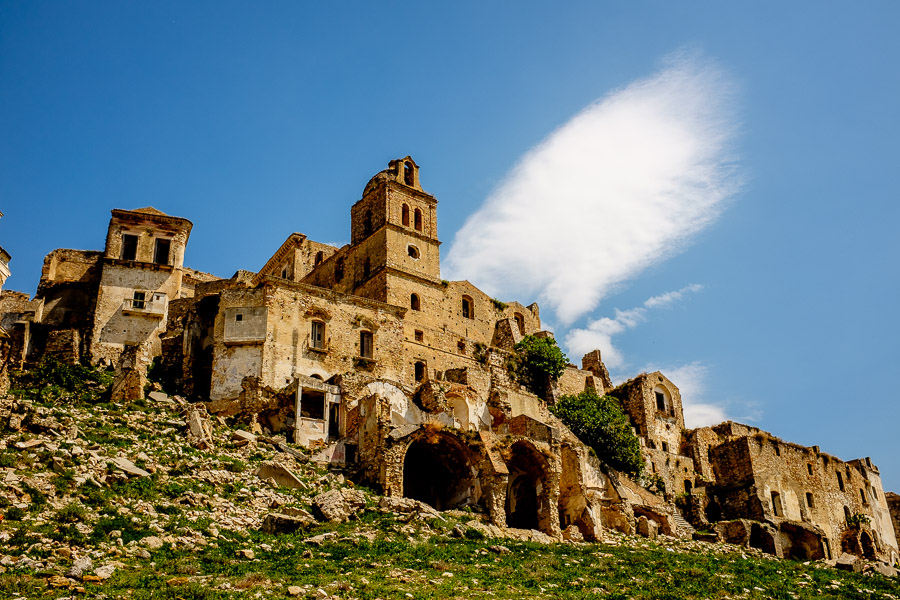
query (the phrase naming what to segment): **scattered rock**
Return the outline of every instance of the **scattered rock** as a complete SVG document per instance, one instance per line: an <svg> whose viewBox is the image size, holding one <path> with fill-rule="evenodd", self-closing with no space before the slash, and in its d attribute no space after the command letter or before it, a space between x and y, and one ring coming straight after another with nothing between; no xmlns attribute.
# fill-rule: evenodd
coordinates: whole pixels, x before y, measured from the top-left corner
<svg viewBox="0 0 900 600"><path fill-rule="evenodd" d="M251 549L241 549L236 552L236 556L249 560L253 560L255 557L255 552Z"/></svg>
<svg viewBox="0 0 900 600"><path fill-rule="evenodd" d="M299 586L288 586L287 591L288 595L293 596L298 596L302 594L304 589Z"/></svg>
<svg viewBox="0 0 900 600"><path fill-rule="evenodd" d="M658 534L658 524L655 522L642 515L637 520L636 525L637 533L642 536L651 539L656 539Z"/></svg>
<svg viewBox="0 0 900 600"><path fill-rule="evenodd" d="M859 558L844 552L835 562L835 568L848 571L857 572L862 572L863 565Z"/></svg>
<svg viewBox="0 0 900 600"><path fill-rule="evenodd" d="M194 405L189 408L187 418L189 430L187 435L189 443L200 449L209 449L213 447L213 430L204 406L200 405Z"/></svg>
<svg viewBox="0 0 900 600"><path fill-rule="evenodd" d="M83 577L84 573L90 571L93 567L93 563L90 557L87 556L76 559L66 574L66 576L71 578L80 579Z"/></svg>
<svg viewBox="0 0 900 600"><path fill-rule="evenodd" d="M232 440L235 446L240 447L244 446L248 444L257 440L257 436L249 432L242 430L235 430L232 435Z"/></svg>
<svg viewBox="0 0 900 600"><path fill-rule="evenodd" d="M285 467L276 463L268 462L263 462L257 470L256 476L263 480L273 479L277 485L294 489L306 489L306 485L291 471Z"/></svg>
<svg viewBox="0 0 900 600"><path fill-rule="evenodd" d="M112 576L116 569L116 565L108 564L98 568L94 570L94 575L102 580L108 579Z"/></svg>
<svg viewBox="0 0 900 600"><path fill-rule="evenodd" d="M148 536L141 540L146 547L151 550L158 550L162 548L163 544L162 539L156 536Z"/></svg>
<svg viewBox="0 0 900 600"><path fill-rule="evenodd" d="M115 466L130 476L146 477L151 475L150 473L136 466L129 460L123 457L117 457L110 460Z"/></svg>
<svg viewBox="0 0 900 600"><path fill-rule="evenodd" d="M263 532L272 534L281 533L290 533L310 526L316 523L315 519L310 515L302 516L296 516L280 513L270 513L264 518L261 528Z"/></svg>
<svg viewBox="0 0 900 600"><path fill-rule="evenodd" d="M898 573L897 569L890 565L886 563L880 562L876 562L872 564L872 569L877 572L887 577L897 577Z"/></svg>
<svg viewBox="0 0 900 600"><path fill-rule="evenodd" d="M335 489L320 494L313 499L313 509L322 516L323 520L334 522L344 522L365 506L365 495L358 490L350 489Z"/></svg>

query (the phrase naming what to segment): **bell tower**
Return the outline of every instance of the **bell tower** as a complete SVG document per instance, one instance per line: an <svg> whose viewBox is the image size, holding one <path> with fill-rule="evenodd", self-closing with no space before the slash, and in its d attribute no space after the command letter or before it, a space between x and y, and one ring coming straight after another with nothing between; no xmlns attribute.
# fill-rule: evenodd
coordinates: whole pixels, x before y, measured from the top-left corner
<svg viewBox="0 0 900 600"><path fill-rule="evenodd" d="M419 177L419 167L410 156L389 161L388 168L375 175L366 185L362 197L351 209L351 245L362 259L368 261L368 269L363 268L367 280L376 278L380 272L385 274L376 286L384 291L376 292L363 282L358 287L367 288L361 295L390 299L394 295L389 288L397 287L389 282L393 278L402 277L412 282L435 284L440 282L440 261L437 231L436 199L422 189Z"/></svg>

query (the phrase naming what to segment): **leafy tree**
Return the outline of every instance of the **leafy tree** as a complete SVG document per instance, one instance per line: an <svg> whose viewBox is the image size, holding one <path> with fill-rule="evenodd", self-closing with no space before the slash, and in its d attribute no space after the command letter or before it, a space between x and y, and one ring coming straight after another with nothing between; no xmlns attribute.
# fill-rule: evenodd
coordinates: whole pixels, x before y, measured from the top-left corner
<svg viewBox="0 0 900 600"><path fill-rule="evenodd" d="M540 396L544 395L550 382L558 380L568 363L567 357L558 346L554 338L548 337L539 337L532 335L526 335L514 348L517 354L517 363L514 369L516 378L534 393Z"/></svg>
<svg viewBox="0 0 900 600"><path fill-rule="evenodd" d="M563 396L550 410L584 443L594 449L598 456L613 468L636 477L640 476L644 465L639 442L618 400L610 396L599 396L591 390L575 395Z"/></svg>

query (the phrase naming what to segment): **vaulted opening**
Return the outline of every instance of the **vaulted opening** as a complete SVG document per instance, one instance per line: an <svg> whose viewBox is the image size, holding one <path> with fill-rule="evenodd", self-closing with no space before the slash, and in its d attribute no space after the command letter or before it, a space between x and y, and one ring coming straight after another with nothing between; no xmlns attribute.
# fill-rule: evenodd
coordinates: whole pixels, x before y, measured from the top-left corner
<svg viewBox="0 0 900 600"><path fill-rule="evenodd" d="M410 210L408 205L404 203L401 210L401 221L402 225L408 227L410 224Z"/></svg>
<svg viewBox="0 0 900 600"><path fill-rule="evenodd" d="M509 473L505 506L507 526L515 528L549 530L549 515L546 460L530 445L523 442L518 442L513 445L511 458L506 462Z"/></svg>
<svg viewBox="0 0 900 600"><path fill-rule="evenodd" d="M420 209L416 208L414 211L414 228L418 231L423 231L423 218L422 213Z"/></svg>
<svg viewBox="0 0 900 600"><path fill-rule="evenodd" d="M424 436L413 442L407 450L404 461L403 476L403 495L426 503L438 510L448 510L467 503L470 499L472 484L471 470L464 451L459 443L444 435Z"/></svg>
<svg viewBox="0 0 900 600"><path fill-rule="evenodd" d="M420 305L420 300L417 294L413 293L410 297L410 306L412 310L419 311L421 310Z"/></svg>

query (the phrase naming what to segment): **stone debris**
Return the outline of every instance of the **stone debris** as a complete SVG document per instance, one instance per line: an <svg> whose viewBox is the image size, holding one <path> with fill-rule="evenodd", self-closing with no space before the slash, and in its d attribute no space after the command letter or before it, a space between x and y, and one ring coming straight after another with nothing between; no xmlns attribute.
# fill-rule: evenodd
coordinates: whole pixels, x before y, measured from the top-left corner
<svg viewBox="0 0 900 600"><path fill-rule="evenodd" d="M66 577L77 579L81 579L85 572L91 571L93 567L93 562L90 557L85 556L81 558L76 559L66 574Z"/></svg>
<svg viewBox="0 0 900 600"><path fill-rule="evenodd" d="M365 506L366 502L365 495L357 490L344 488L331 490L318 495L313 499L313 508L324 520L335 522L345 522Z"/></svg>
<svg viewBox="0 0 900 600"><path fill-rule="evenodd" d="M233 442L236 447L241 447L256 441L257 440L257 436L249 432L239 429L234 431L231 438Z"/></svg>
<svg viewBox="0 0 900 600"><path fill-rule="evenodd" d="M204 406L200 405L193 405L187 410L186 420L189 427L187 437L190 444L200 449L207 450L213 448L213 429Z"/></svg>
<svg viewBox="0 0 900 600"><path fill-rule="evenodd" d="M260 465L256 473L258 478L264 480L273 480L276 485L296 489L306 489L306 486L301 479L288 468L276 463L271 462L267 462Z"/></svg>
<svg viewBox="0 0 900 600"><path fill-rule="evenodd" d="M835 562L835 568L848 571L857 572L862 572L863 568L863 563L858 557L844 552Z"/></svg>
<svg viewBox="0 0 900 600"><path fill-rule="evenodd" d="M136 466L135 464L126 458L122 457L116 457L109 460L114 465L130 476L141 477L146 477L151 476L149 472Z"/></svg>

